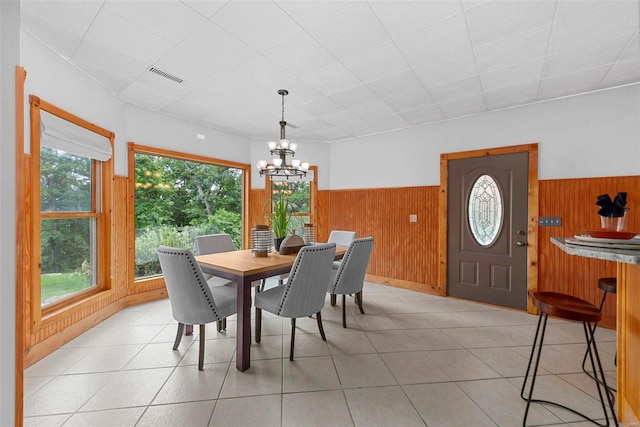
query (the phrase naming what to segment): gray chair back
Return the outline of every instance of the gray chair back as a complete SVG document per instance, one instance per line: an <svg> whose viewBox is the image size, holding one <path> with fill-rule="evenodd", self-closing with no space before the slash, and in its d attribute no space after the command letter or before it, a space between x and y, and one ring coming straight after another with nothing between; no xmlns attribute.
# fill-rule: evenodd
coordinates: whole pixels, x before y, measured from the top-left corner
<svg viewBox="0 0 640 427"><path fill-rule="evenodd" d="M334 279L329 286L329 292L335 294L353 294L361 291L363 287L363 283L373 246L373 237L364 237L366 238L355 239L349 246L343 258L338 270L331 273Z"/></svg>
<svg viewBox="0 0 640 427"><path fill-rule="evenodd" d="M212 234L208 235L196 236L196 243L198 254L201 255L224 252L235 251L236 249L230 235L226 234Z"/></svg>
<svg viewBox="0 0 640 427"><path fill-rule="evenodd" d="M335 255L336 245L334 243L304 247L299 251L290 273L277 314L284 317L295 318L310 316L319 312L324 306L326 294L326 285L330 278L331 268Z"/></svg>
<svg viewBox="0 0 640 427"><path fill-rule="evenodd" d="M356 238L356 232L352 231L336 230L331 230L328 240L328 243L335 243L342 246L349 246L352 241Z"/></svg>
<svg viewBox="0 0 640 427"><path fill-rule="evenodd" d="M183 324L192 325L203 324L224 319L218 313L217 307L206 280L192 253L187 249L182 249L163 246L159 246L158 254L168 293L174 319Z"/></svg>

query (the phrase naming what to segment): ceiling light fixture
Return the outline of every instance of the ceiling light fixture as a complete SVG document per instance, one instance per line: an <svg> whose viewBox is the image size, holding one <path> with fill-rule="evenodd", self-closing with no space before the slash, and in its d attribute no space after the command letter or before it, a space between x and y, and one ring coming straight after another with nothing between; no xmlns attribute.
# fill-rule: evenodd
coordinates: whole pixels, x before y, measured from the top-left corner
<svg viewBox="0 0 640 427"><path fill-rule="evenodd" d="M286 139L285 132L286 122L284 119L284 97L288 95L288 91L284 89L279 89L278 94L282 96L282 118L280 122L280 138L279 142L271 141L267 143L271 155L276 157L272 159L272 164L268 164L264 159L257 162L257 169L261 176L265 175L273 177L275 176L288 178L293 177L301 178L305 176L309 167L309 163L299 161L301 160L292 157L290 165L287 161L287 155L294 156L298 148L298 144L290 141Z"/></svg>

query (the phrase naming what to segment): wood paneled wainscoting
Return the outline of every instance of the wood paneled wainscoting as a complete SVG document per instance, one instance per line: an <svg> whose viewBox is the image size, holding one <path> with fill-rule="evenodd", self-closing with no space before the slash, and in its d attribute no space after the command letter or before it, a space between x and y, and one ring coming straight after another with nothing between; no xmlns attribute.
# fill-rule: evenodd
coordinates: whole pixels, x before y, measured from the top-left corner
<svg viewBox="0 0 640 427"><path fill-rule="evenodd" d="M324 210L326 202L330 205L328 227L319 227L317 234L325 239L330 229L355 230L358 236L373 236L375 240L374 248L368 271L368 279L428 293L438 293L438 213L439 209L438 186L345 190L332 190L319 197L319 210ZM567 293L584 299L598 306L603 295L597 286L597 278L616 275L616 263L580 257L570 257L549 242L551 236L571 236L600 226L595 203L597 195L609 193L613 198L618 191L627 191L630 208L627 229L640 232L640 176L545 180L539 181L539 216L560 216L563 224L559 227L539 227L538 232L538 290L543 291L553 291ZM615 298L610 297L605 304L603 326L615 327L616 307ZM409 214L417 214L417 223L409 222Z"/></svg>
<svg viewBox="0 0 640 427"><path fill-rule="evenodd" d="M540 206L540 216L557 216L561 218L561 227L539 227L539 291L553 291L567 293L586 300L598 306L602 297L602 292L597 286L598 277L616 277L616 263L614 262L567 255L549 241L551 236L572 236L576 234L584 234L585 230L600 228L600 220L597 214L598 207L595 203L598 195L608 193L613 198L621 190L628 193L629 216L627 220L627 230L640 232L640 176L615 177L545 180L539 182ZM615 327L616 309L616 297L609 296L603 309L603 326Z"/></svg>
<svg viewBox="0 0 640 427"><path fill-rule="evenodd" d="M328 229L355 230L358 237L370 236L374 237L374 247L368 270L368 279L374 281L430 293L439 293L438 278L438 207L439 187L434 186L351 190L330 190L330 209ZM417 222L410 222L409 215L417 215Z"/></svg>

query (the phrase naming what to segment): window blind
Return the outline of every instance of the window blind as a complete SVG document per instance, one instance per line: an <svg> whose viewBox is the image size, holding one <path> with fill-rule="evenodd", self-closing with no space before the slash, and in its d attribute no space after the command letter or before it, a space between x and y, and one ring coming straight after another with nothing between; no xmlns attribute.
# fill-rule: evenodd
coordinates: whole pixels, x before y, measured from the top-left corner
<svg viewBox="0 0 640 427"><path fill-rule="evenodd" d="M101 161L108 161L112 156L112 147L109 139L103 136L42 110L41 111L41 145L61 150L68 153Z"/></svg>

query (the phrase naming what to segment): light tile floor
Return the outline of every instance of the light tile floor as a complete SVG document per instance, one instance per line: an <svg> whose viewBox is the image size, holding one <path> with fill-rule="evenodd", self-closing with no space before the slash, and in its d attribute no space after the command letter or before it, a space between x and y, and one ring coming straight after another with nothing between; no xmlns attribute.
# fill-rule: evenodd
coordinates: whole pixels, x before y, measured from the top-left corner
<svg viewBox="0 0 640 427"><path fill-rule="evenodd" d="M336 308L326 304L322 314L328 342L320 339L315 319L298 319L295 362L289 361L290 322L264 312L262 344L252 344L252 367L244 373L235 370L235 318L229 319L227 333L217 333L214 323L207 326L205 371L197 371L197 327L193 336L184 337L178 351L171 350L177 323L172 318L168 300L160 300L126 308L25 370L25 426L414 426L519 426L526 406L519 394L538 317L526 313L450 298L444 298L366 282L364 293L365 316L360 314L352 298L348 298L348 329L342 329L340 299ZM602 418L595 385L580 370L585 347L581 324L550 319L535 395L563 402L597 418ZM532 404L528 425L589 425L565 410ZM597 341L610 384L615 384L615 331L601 328L597 332Z"/></svg>

